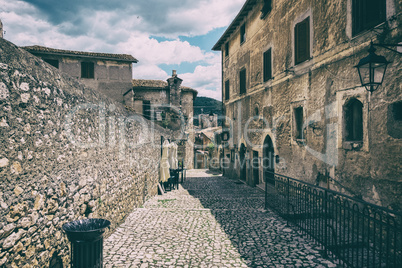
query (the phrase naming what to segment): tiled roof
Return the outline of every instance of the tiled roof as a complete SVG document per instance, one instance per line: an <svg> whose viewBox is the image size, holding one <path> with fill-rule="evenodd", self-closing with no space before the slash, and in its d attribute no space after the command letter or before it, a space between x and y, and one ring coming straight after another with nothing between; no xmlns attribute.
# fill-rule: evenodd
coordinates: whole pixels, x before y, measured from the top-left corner
<svg viewBox="0 0 402 268"><path fill-rule="evenodd" d="M168 86L168 84L166 81L160 80L153 80L137 79L133 79L132 81L133 87L140 87L157 88L164 88Z"/></svg>
<svg viewBox="0 0 402 268"><path fill-rule="evenodd" d="M126 54L121 54L101 53L93 52L75 51L56 49L36 45L32 46L28 46L22 47L22 48L32 53L51 54L56 55L72 56L87 57L112 60L121 61L127 61L137 63L138 61L137 59L130 55Z"/></svg>
<svg viewBox="0 0 402 268"><path fill-rule="evenodd" d="M132 82L133 87L138 88L142 88L140 87L151 89L162 89L168 87L168 85L167 81L159 80L153 80L137 79L133 79ZM187 92L193 92L191 93L196 94L199 92L189 87L181 86L181 90Z"/></svg>

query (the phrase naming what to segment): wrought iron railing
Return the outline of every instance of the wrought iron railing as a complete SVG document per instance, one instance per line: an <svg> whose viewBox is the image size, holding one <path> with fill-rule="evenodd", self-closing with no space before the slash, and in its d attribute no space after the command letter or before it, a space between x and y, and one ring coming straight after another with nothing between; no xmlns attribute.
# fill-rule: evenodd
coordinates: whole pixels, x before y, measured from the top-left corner
<svg viewBox="0 0 402 268"><path fill-rule="evenodd" d="M315 239L323 248L323 253L338 258L339 265L345 267L402 267L402 214L337 192L282 175L271 173L271 183L266 183L265 199L266 205L275 211L289 222L292 223L309 236Z"/></svg>

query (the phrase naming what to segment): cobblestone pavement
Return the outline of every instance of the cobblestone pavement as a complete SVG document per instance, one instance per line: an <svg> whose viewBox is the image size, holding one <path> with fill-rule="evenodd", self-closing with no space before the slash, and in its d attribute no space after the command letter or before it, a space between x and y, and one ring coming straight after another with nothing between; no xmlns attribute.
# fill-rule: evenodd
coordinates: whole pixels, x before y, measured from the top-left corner
<svg viewBox="0 0 402 268"><path fill-rule="evenodd" d="M104 242L104 257L105 267L263 267L337 267L332 262L322 257L314 246L313 242L303 237L286 225L285 221L277 217L273 212L264 210L264 193L260 190L220 176L209 174L203 170L189 170L187 174L187 179L180 188L163 195L154 197L146 202L143 207L135 210L128 216L125 222L109 237Z"/></svg>

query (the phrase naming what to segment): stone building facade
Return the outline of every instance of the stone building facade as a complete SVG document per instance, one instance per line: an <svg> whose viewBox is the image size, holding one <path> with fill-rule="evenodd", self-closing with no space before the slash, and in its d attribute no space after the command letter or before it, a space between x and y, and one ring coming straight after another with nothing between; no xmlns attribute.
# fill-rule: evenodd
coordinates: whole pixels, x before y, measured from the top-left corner
<svg viewBox="0 0 402 268"><path fill-rule="evenodd" d="M102 53L62 50L39 46L27 46L22 48L35 55L43 59L44 61L75 78L85 85L101 92L107 96L119 102L123 102L123 94L132 87L131 83L132 77L132 64L139 61L132 56L125 54L118 54Z"/></svg>
<svg viewBox="0 0 402 268"><path fill-rule="evenodd" d="M123 94L124 104L132 109L137 113L142 115L146 118L160 122L174 129L181 130L183 135L174 139L179 144L178 155L178 159L184 159L186 168L193 168L194 164L194 150L193 146L194 142L193 108L195 99L198 92L191 88L182 86L183 80L179 78L175 70L172 70L172 76L167 79L167 81L155 80L132 79L132 87Z"/></svg>
<svg viewBox="0 0 402 268"><path fill-rule="evenodd" d="M226 174L246 181L251 185L262 184L269 174L263 171L271 171L327 187L329 179L329 188L395 209L401 210L402 178L400 164L402 160L402 128L401 55L380 47L376 52L393 61L388 65L383 83L376 92L370 93L361 85L355 65L366 55L371 42L393 44L402 42L401 21L402 2L397 0L381 0L377 1L347 0L322 1L318 0L247 0L239 13L212 49L222 52L222 91L226 120L226 128L230 130L231 138L223 153L230 165L225 170Z"/></svg>
<svg viewBox="0 0 402 268"><path fill-rule="evenodd" d="M199 114L198 117L198 127L201 129L209 128L214 127L218 127L218 115L211 112L210 114Z"/></svg>
<svg viewBox="0 0 402 268"><path fill-rule="evenodd" d="M157 185L159 180L158 169L161 155L160 148L160 137L173 138L173 132L156 126L147 120L129 111L120 103L81 83L29 53L4 39L0 39L0 225L0 267L69 267L70 253L67 238L62 229L64 223L83 218L103 218L111 221L111 229L106 235L114 230L134 208L140 207L147 198L157 194Z"/></svg>

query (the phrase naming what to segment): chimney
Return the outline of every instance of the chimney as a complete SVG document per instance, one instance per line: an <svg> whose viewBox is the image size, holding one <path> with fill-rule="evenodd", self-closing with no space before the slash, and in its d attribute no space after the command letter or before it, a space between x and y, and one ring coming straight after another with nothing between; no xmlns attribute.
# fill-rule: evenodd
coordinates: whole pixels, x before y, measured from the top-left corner
<svg viewBox="0 0 402 268"><path fill-rule="evenodd" d="M177 107L180 107L181 91L180 86L181 88L182 79L180 79L177 75L177 74L176 70L172 70L172 77L171 77L167 79L169 90L170 100L170 104Z"/></svg>
<svg viewBox="0 0 402 268"><path fill-rule="evenodd" d="M3 38L3 25L1 21L1 18L0 20L0 38Z"/></svg>

